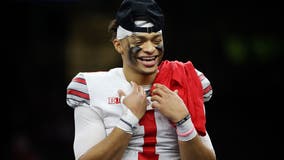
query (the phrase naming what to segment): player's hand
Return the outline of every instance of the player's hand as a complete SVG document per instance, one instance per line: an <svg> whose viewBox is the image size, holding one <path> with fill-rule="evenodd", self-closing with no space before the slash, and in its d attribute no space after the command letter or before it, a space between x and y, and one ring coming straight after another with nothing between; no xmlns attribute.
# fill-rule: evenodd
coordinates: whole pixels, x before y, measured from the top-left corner
<svg viewBox="0 0 284 160"><path fill-rule="evenodd" d="M145 113L146 111L147 103L146 94L142 86L138 86L135 82L131 82L132 86L132 92L128 95L126 95L124 91L120 90L118 90L119 97L125 96L125 97L121 103L124 103L132 112L138 119L141 119Z"/></svg>
<svg viewBox="0 0 284 160"><path fill-rule="evenodd" d="M153 102L152 105L153 108L157 108L162 114L170 120L175 123L181 120L187 115L189 114L188 110L187 110L186 106L181 98L179 97L177 89L176 91L172 91L164 85L160 84L154 84L155 89L152 92L152 96L151 101Z"/></svg>

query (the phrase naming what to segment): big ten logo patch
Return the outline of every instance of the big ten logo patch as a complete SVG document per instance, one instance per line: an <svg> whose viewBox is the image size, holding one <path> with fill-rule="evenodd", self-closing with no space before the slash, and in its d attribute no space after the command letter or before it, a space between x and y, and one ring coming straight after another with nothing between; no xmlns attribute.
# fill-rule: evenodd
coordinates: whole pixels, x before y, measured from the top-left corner
<svg viewBox="0 0 284 160"><path fill-rule="evenodd" d="M118 97L108 97L108 104L120 104L120 98Z"/></svg>

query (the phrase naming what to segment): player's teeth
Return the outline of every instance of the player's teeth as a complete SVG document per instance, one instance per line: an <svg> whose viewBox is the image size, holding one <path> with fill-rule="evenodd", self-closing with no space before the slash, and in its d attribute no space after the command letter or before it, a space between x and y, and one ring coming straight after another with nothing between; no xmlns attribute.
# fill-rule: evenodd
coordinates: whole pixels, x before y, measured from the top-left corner
<svg viewBox="0 0 284 160"><path fill-rule="evenodd" d="M153 57L149 58L142 58L142 60L154 60L155 58L156 57Z"/></svg>

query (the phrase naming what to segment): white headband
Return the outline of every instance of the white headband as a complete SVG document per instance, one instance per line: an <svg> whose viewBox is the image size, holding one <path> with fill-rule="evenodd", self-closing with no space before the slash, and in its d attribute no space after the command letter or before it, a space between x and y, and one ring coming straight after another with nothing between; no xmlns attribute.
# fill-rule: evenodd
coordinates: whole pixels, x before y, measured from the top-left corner
<svg viewBox="0 0 284 160"><path fill-rule="evenodd" d="M124 38L128 36L130 36L135 33L138 33L136 32L132 32L127 30L120 26L118 26L117 30L117 34L116 38L119 40ZM140 21L136 21L134 22L137 27L153 27L154 25L150 22L143 21L139 20ZM157 32L162 32L162 30L161 30Z"/></svg>

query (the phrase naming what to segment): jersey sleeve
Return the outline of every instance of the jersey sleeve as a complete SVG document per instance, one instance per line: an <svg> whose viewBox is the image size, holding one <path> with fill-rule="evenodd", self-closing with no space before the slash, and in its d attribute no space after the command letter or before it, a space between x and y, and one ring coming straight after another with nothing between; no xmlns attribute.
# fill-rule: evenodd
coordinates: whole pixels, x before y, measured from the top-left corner
<svg viewBox="0 0 284 160"><path fill-rule="evenodd" d="M213 93L212 87L209 80L206 78L204 74L196 69L195 69L198 76L201 82L203 91L203 96L204 102L208 102L211 98Z"/></svg>
<svg viewBox="0 0 284 160"><path fill-rule="evenodd" d="M86 82L86 81L83 74L82 73L78 73L71 81L68 86L67 89L66 101L69 106L73 108L77 107L78 106L89 106L90 102L90 100L88 88Z"/></svg>
<svg viewBox="0 0 284 160"><path fill-rule="evenodd" d="M107 134L106 133L105 127L103 121L100 117L95 111L88 107L76 107L74 110L75 129L75 133L73 147L75 158L77 160L92 147L98 143L105 138Z"/></svg>

